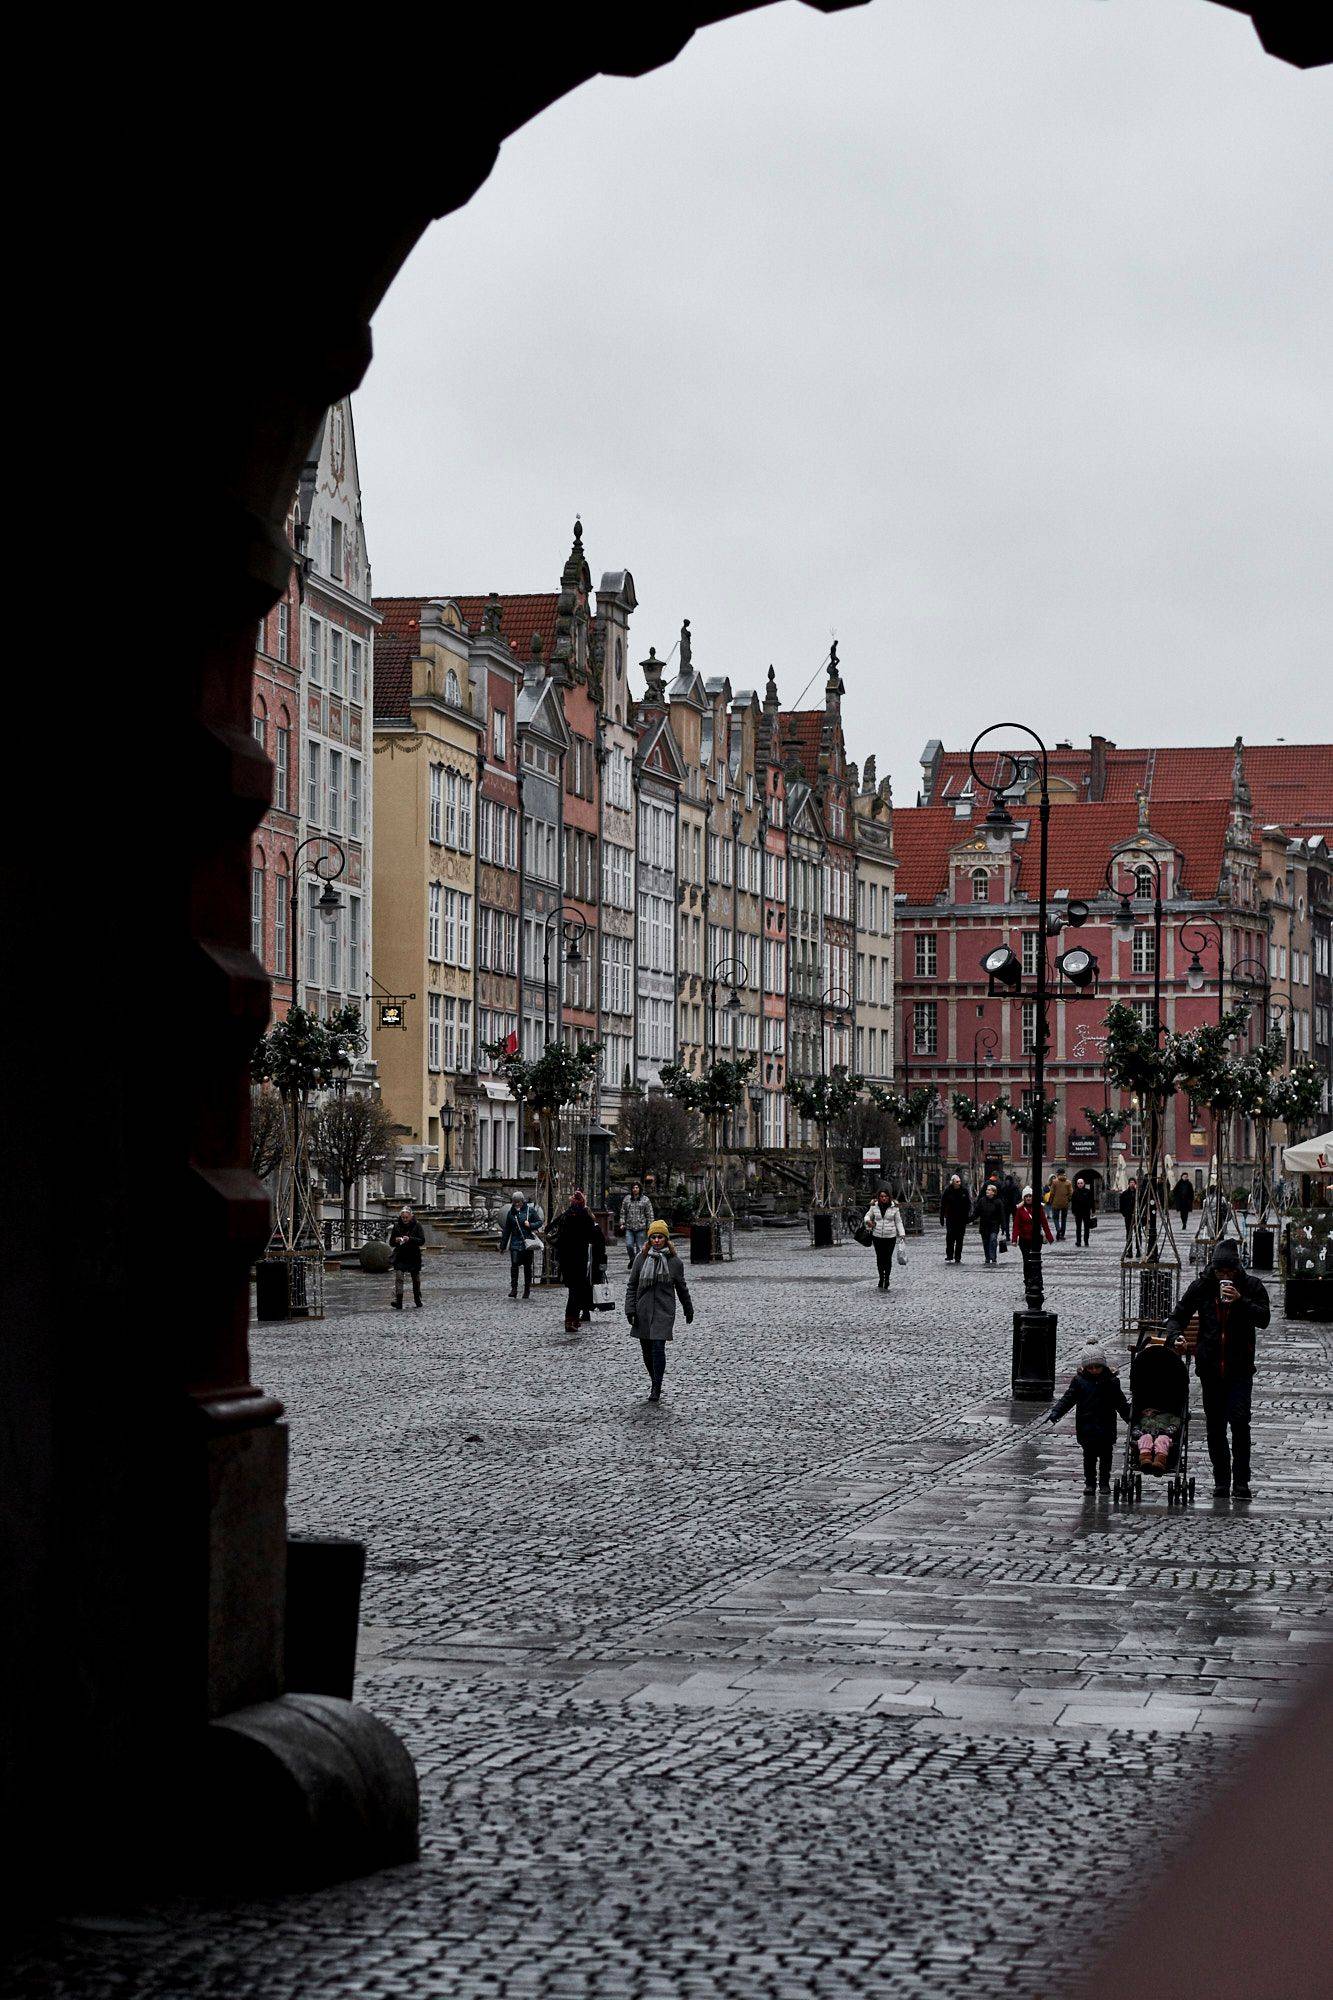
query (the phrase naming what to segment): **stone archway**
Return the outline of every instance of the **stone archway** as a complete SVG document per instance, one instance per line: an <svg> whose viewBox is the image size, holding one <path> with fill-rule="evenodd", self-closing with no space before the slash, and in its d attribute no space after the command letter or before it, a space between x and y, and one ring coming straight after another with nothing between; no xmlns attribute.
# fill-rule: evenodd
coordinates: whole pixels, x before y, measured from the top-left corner
<svg viewBox="0 0 1333 2000"><path fill-rule="evenodd" d="M68 409L70 435L86 450L102 547L81 616L112 616L131 572L135 617L155 623L164 742L149 742L133 694L139 635L124 644L125 681L99 690L99 726L73 745L71 780L93 838L161 858L150 896L118 891L81 902L77 962L39 881L23 908L32 936L55 938L52 962L70 962L69 1001L27 1027L36 1061L18 1081L15 1127L31 1134L14 1200L32 1217L15 1244L6 1408L14 1439L15 1605L7 1630L19 1688L7 1707L13 1797L32 1875L48 1887L73 1855L103 1866L111 1841L129 1866L158 1865L181 1832L172 1767L208 1719L281 1696L284 1684L286 1434L278 1406L248 1379L247 1269L267 1230L266 1204L246 1165L247 1060L267 1014L267 987L247 949L246 859L271 778L248 730L253 622L281 594L290 562L283 526L301 460L328 403L355 388L370 361L370 317L429 223L462 205L487 176L504 137L595 73L636 76L673 59L697 29L750 9L737 0L514 21L502 10L412 52L312 47L306 23L242 25L135 107L105 101L117 74L88 72L60 110L61 137L79 127L90 207L105 231L72 272L95 355L82 368L115 384L121 453L110 477L100 415ZM65 1135L43 1098L43 1081L83 1057L88 967L96 968L97 1150L71 1223ZM1300 66L1330 59L1302 7L1249 7L1265 49ZM155 1122L140 1116L144 1076L158 1077L163 1099ZM205 1820L211 1800L197 1791L187 1810Z"/></svg>

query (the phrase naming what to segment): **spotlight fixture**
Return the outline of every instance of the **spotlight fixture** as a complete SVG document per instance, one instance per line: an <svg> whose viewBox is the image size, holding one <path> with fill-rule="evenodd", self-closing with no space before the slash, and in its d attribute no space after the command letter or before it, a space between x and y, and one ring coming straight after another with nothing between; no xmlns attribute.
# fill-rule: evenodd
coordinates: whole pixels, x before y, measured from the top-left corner
<svg viewBox="0 0 1333 2000"><path fill-rule="evenodd" d="M1057 958L1057 966L1062 980L1077 988L1085 988L1096 983L1098 975L1098 962L1094 954L1079 945L1066 951Z"/></svg>
<svg viewBox="0 0 1333 2000"><path fill-rule="evenodd" d="M1022 978L1022 968L1019 959L1008 945L1000 945L987 954L980 963L993 989L997 985L1009 991L1017 990Z"/></svg>
<svg viewBox="0 0 1333 2000"><path fill-rule="evenodd" d="M1067 903L1066 914L1066 922L1070 928L1080 928L1088 921L1090 914L1090 907L1086 901L1079 899L1072 899Z"/></svg>

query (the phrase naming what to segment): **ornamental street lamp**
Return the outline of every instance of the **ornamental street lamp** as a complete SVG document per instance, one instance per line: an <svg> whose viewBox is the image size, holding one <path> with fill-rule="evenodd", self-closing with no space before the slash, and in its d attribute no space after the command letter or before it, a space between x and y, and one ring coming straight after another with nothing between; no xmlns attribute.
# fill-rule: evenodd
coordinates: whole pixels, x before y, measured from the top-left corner
<svg viewBox="0 0 1333 2000"><path fill-rule="evenodd" d="M1038 946L1035 966L1033 1067L1034 1111L1031 1139L1031 1171L1034 1200L1032 1241L1024 1261L1026 1309L1013 1314L1011 1389L1015 1398L1047 1400L1054 1392L1056 1315L1044 1311L1040 1194L1045 1140L1045 1063L1049 1037L1047 951L1050 794L1048 750L1040 737L1024 724L994 724L980 732L969 750L969 764L975 786L991 795L991 807L982 823L989 852L998 857L1010 851L1015 825L1002 797L1020 777L1020 762L1012 752L1000 752L993 783L977 769L976 752L985 739L1001 730L1017 729L1036 745L1040 756L1038 898ZM987 955L983 962L991 993L1013 994L1021 991L1022 965L1005 945Z"/></svg>
<svg viewBox="0 0 1333 2000"><path fill-rule="evenodd" d="M443 1172L447 1179L452 1167L451 1146L451 1138L455 1117L454 1106L447 1101L441 1109L441 1121L444 1137L444 1149Z"/></svg>
<svg viewBox="0 0 1333 2000"><path fill-rule="evenodd" d="M738 958L725 958L717 962L709 978L710 1060L715 1064L717 1060L717 996L719 985L727 985L730 990L724 1007L732 1023L732 1046L735 1040L735 1025L742 1011L740 992L748 989L748 976L743 962Z"/></svg>
<svg viewBox="0 0 1333 2000"><path fill-rule="evenodd" d="M1132 866L1137 874L1142 867L1151 869L1153 880L1153 1029L1155 1046L1160 1039L1162 1030L1161 987L1163 910L1162 891L1163 878L1159 857L1151 851L1139 850L1130 858L1123 854L1108 860L1105 872L1106 887L1114 894L1116 890L1115 871L1118 859L1122 866ZM1132 943L1137 929L1137 919L1128 893L1122 890L1113 924L1116 937L1123 943Z"/></svg>
<svg viewBox="0 0 1333 2000"><path fill-rule="evenodd" d="M543 1008L544 1044L549 1047L551 1040L550 1014L552 925L559 922L565 964L577 969L583 961L580 945L585 942L588 926L586 918L579 912L558 903L547 915L543 924Z"/></svg>
<svg viewBox="0 0 1333 2000"><path fill-rule="evenodd" d="M290 945L292 976L292 1006L299 1004L299 969L298 960L300 895L299 885L302 875L313 874L324 884L315 907L326 927L333 924L342 905L341 894L332 885L343 873L346 865L346 854L340 843L329 836L313 835L302 841L293 852L291 872L292 893L290 899ZM323 852L308 864L302 864L299 857L311 846L333 850L333 855ZM337 865L329 865L335 854Z"/></svg>

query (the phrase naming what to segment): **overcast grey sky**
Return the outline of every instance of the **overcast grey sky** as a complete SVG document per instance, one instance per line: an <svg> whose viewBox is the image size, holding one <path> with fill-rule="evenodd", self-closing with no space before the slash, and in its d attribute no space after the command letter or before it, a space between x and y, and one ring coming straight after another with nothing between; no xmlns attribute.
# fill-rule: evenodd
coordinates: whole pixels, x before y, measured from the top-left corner
<svg viewBox="0 0 1333 2000"><path fill-rule="evenodd" d="M1333 69L1301 73L1264 55L1247 18L1197 0L879 0L837 17L788 3L700 32L677 63L640 80L596 79L515 136L468 209L435 225L397 281L374 323L376 357L355 408L367 530L378 593L553 589L580 510L591 572L629 566L640 596L632 652L667 652L688 615L699 669L760 687L771 661L790 703L839 637L850 755L876 754L910 804L926 739L963 746L984 723L1013 715L1055 738L1169 742L1333 738L1330 529L1333 321Z"/></svg>

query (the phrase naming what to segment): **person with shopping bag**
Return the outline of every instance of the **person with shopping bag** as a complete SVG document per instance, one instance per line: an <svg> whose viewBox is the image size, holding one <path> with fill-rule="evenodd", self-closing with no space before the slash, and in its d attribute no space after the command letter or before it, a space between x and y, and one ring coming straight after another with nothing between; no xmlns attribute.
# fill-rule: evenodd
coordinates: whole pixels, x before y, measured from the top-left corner
<svg viewBox="0 0 1333 2000"><path fill-rule="evenodd" d="M501 1253L508 1249L510 1261L510 1298L516 1298L520 1271L523 1278L523 1298L530 1296L536 1258L542 1252L539 1233L544 1221L542 1209L536 1201L527 1201L520 1190L515 1190L503 1222L499 1246Z"/></svg>
<svg viewBox="0 0 1333 2000"><path fill-rule="evenodd" d="M582 1323L590 1322L594 1305L594 1287L606 1282L607 1240L587 1205L585 1194L581 1189L574 1189L569 1205L556 1228L556 1250L561 1276L568 1289L564 1330L575 1333Z"/></svg>
<svg viewBox="0 0 1333 2000"><path fill-rule="evenodd" d="M665 1343L673 1338L677 1298L681 1304L687 1326L693 1319L693 1307L681 1260L671 1246L667 1222L659 1219L649 1225L647 1247L638 1254L630 1271L625 1298L625 1312L632 1334L639 1340L644 1364L650 1376L650 1402L660 1402L666 1362Z"/></svg>
<svg viewBox="0 0 1333 2000"><path fill-rule="evenodd" d="M878 1289L888 1291L895 1252L907 1235L901 1211L889 1190L881 1187L861 1223L866 1242L873 1245L878 1271ZM905 1253L898 1251L900 1261L904 1261Z"/></svg>

